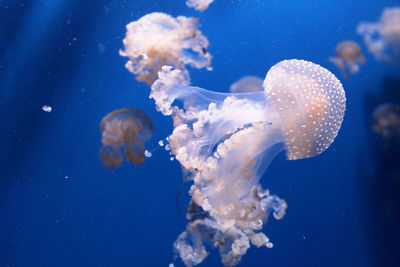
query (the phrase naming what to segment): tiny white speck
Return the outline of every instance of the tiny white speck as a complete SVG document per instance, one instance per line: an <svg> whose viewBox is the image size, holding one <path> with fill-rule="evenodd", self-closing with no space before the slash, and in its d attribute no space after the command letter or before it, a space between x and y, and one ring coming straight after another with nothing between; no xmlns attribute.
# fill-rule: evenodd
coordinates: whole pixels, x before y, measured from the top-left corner
<svg viewBox="0 0 400 267"><path fill-rule="evenodd" d="M159 146L164 146L163 140L161 140L158 142Z"/></svg>
<svg viewBox="0 0 400 267"><path fill-rule="evenodd" d="M47 105L43 105L45 106L42 106L42 110L46 112L51 112L52 111L52 107Z"/></svg>
<svg viewBox="0 0 400 267"><path fill-rule="evenodd" d="M152 156L152 153L146 150L145 149L144 154L145 156L149 158Z"/></svg>

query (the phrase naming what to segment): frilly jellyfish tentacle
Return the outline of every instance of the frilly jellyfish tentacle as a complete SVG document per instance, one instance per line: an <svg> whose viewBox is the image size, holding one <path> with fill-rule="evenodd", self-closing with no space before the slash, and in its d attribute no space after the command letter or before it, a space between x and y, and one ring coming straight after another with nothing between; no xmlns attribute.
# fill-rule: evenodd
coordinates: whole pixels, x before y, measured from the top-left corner
<svg viewBox="0 0 400 267"><path fill-rule="evenodd" d="M150 86L157 78L157 73L163 65L171 65L176 68L181 69L187 79L189 79L189 74L186 69L186 65L196 68L206 68L211 70L210 66L212 57L206 50L209 44L207 38L203 36L199 28L198 19L181 16L174 18L166 14L158 12L154 12L146 15L137 20L130 23L126 27L127 31L126 36L123 41L125 50L120 50L120 55L129 59L125 66L131 72L135 75L138 81L142 81Z"/></svg>
<svg viewBox="0 0 400 267"><path fill-rule="evenodd" d="M379 21L375 23L361 22L356 29L358 34L362 35L364 39L364 42L370 52L374 55L377 60L382 61L387 61L395 63L400 65L400 7L395 7L393 8L385 8L383 11Z"/></svg>
<svg viewBox="0 0 400 267"><path fill-rule="evenodd" d="M208 8L208 6L215 0L187 0L186 3L187 6L191 8L193 8L201 12L202 12Z"/></svg>

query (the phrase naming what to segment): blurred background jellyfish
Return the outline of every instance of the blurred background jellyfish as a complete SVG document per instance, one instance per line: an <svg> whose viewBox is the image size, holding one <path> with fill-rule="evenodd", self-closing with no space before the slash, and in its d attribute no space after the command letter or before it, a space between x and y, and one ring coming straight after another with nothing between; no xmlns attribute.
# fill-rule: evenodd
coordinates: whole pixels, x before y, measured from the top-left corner
<svg viewBox="0 0 400 267"><path fill-rule="evenodd" d="M317 64L301 60L284 60L273 66L268 72L263 84L264 91L247 93L219 93L187 85L184 71L165 65L159 73L159 78L152 86L150 97L154 99L158 110L165 115L171 115L174 122L174 130L168 139L172 152L185 170L186 176L194 182L189 192L192 198L187 215L187 230L180 234L174 244L174 250L181 258L187 267L201 263L207 255L206 244L219 249L223 264L227 266L237 265L251 244L260 247L265 246L269 248L273 246L266 235L260 231L271 216L278 220L284 216L287 205L285 201L263 189L259 182L269 164L278 153L286 149L287 159L292 160L314 157L327 149L334 140L340 128L345 110L345 93L339 80L330 72Z"/></svg>
<svg viewBox="0 0 400 267"><path fill-rule="evenodd" d="M347 40L339 43L336 47L336 57L330 57L329 60L338 68L339 68L345 78L348 78L359 71L359 65L365 63L365 59L362 54L360 46L356 42Z"/></svg>
<svg viewBox="0 0 400 267"><path fill-rule="evenodd" d="M383 12L379 21L374 23L361 22L357 28L357 32L364 37L364 42L370 52L374 55L377 60L384 61L388 61L400 64L400 7L395 7L393 8L385 8Z"/></svg>
<svg viewBox="0 0 400 267"><path fill-rule="evenodd" d="M207 9L208 7L214 0L187 0L186 3L187 6L191 8L193 8L201 12Z"/></svg>
<svg viewBox="0 0 400 267"><path fill-rule="evenodd" d="M263 85L263 79L260 78L255 76L244 76L230 86L230 92L234 93L247 92L253 92L262 91L264 90Z"/></svg>
<svg viewBox="0 0 400 267"><path fill-rule="evenodd" d="M99 157L102 163L105 167L113 170L122 164L122 158L121 149L123 149L126 161L134 165L139 165L144 163L144 143L152 137L153 133L153 124L149 117L142 111L137 109L121 109L111 112L102 119L100 125L100 131L102 135L101 141L103 145L100 149Z"/></svg>
<svg viewBox="0 0 400 267"><path fill-rule="evenodd" d="M125 49L120 51L120 55L129 58L125 66L131 72L136 76L136 79L150 85L157 79L157 73L163 65L169 65L181 70L189 80L189 75L186 69L186 65L196 68L206 68L211 69L210 65L212 56L206 51L209 43L206 37L202 35L196 18L189 18L182 16L175 18L163 13L156 12L145 15L138 20L130 23L126 26L127 30L126 36L123 42Z"/></svg>
<svg viewBox="0 0 400 267"><path fill-rule="evenodd" d="M376 134L380 136L384 139L389 141L395 139L400 140L400 105L386 103L379 106L374 110L373 117L373 129Z"/></svg>

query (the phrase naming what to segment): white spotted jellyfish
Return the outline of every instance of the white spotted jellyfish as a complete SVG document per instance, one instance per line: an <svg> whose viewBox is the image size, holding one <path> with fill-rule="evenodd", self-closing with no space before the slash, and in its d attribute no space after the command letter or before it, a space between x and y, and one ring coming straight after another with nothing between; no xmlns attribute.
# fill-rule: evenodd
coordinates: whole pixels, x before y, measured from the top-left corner
<svg viewBox="0 0 400 267"><path fill-rule="evenodd" d="M279 62L269 70L263 83L263 91L239 93L219 93L188 85L183 71L165 65L159 73L159 77L152 86L150 97L154 99L158 110L167 116L173 116L174 129L168 140L173 154L185 170L185 177L194 181L189 192L193 203L207 214L206 218L200 216L189 221L186 229L174 243L174 250L188 267L201 263L208 254L204 243L210 243L219 248L222 261L227 267L238 264L250 245L272 247L267 237L260 231L271 216L278 220L284 216L287 205L285 201L263 189L259 182L270 163L279 152L286 150L286 159L295 160L313 157L325 151L332 143L337 135L342 123L346 107L345 91L339 80L328 70L311 62L293 59Z"/></svg>

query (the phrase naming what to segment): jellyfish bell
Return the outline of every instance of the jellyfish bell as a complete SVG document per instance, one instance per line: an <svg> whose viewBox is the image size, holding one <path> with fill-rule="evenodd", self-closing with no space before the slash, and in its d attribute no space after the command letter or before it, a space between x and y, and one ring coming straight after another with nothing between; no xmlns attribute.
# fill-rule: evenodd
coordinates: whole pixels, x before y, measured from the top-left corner
<svg viewBox="0 0 400 267"><path fill-rule="evenodd" d="M374 55L377 60L382 61L386 61L398 64L400 64L400 7L395 7L391 8L386 8L384 9L380 18L377 22L373 23L365 22L361 22L357 27L357 33L363 36L365 44L370 52Z"/></svg>
<svg viewBox="0 0 400 267"><path fill-rule="evenodd" d="M343 41L337 45L336 50L336 52L337 56L347 61L353 61L357 60L362 57L361 49L359 45L355 42L346 40L348 41ZM364 61L364 59L363 59L359 61Z"/></svg>
<svg viewBox="0 0 400 267"><path fill-rule="evenodd" d="M163 65L170 65L177 69L181 69L185 75L185 79L189 79L189 74L185 67L188 65L194 68L206 68L210 69L211 60L212 56L206 51L209 44L207 39L198 28L198 20L194 18L189 18L182 16L175 18L163 13L156 12L145 15L138 20L130 23L126 26L127 30L126 36L123 42L125 50L120 50L120 55L128 58L126 68L136 76L136 79L150 85L157 79L157 73Z"/></svg>
<svg viewBox="0 0 400 267"><path fill-rule="evenodd" d="M126 160L132 164L139 165L144 163L144 143L148 141L153 135L153 124L149 117L142 111L137 109L130 109L126 108L117 110L110 113L103 118L100 124L100 131L102 135L102 139L101 141L103 145L100 149L99 157L102 163L106 168L114 169L118 167L122 164L122 154L120 150L123 149Z"/></svg>
<svg viewBox="0 0 400 267"><path fill-rule="evenodd" d="M211 243L219 248L223 263L229 266L237 265L251 243L271 247L266 237L257 236L269 217L279 219L283 217L287 206L285 201L263 189L259 181L273 158L280 152L286 149L288 159L293 160L312 157L321 153L329 147L337 135L343 119L345 108L345 94L340 82L331 72L316 64L301 60L284 60L275 65L269 70L263 83L264 91L245 93L219 93L187 85L182 71L165 65L159 73L159 79L154 82L150 96L155 100L157 109L165 115L172 115L174 122L174 131L168 138L172 152L185 170L190 171L193 184L189 192L193 200L209 217L189 222L187 230L177 240L174 246L187 266L197 264L204 259L205 254L197 255L195 251L203 251L202 243L210 240L209 231L213 232ZM187 237L194 238L200 242L190 243ZM203 229L203 231L194 231L193 227ZM183 108L177 104L180 100L183 104Z"/></svg>
<svg viewBox="0 0 400 267"><path fill-rule="evenodd" d="M312 157L321 153L329 147L336 137L342 123L346 106L345 105L346 100L344 90L339 80L331 73L326 69L316 64L310 62L298 60L287 60L274 65L269 71L264 82L265 93L267 98L275 107L278 112L282 122L282 128L285 134L287 154L288 159L298 159Z"/></svg>
<svg viewBox="0 0 400 267"><path fill-rule="evenodd" d="M330 57L329 60L338 68L342 71L342 75L346 78L348 78L359 71L360 65L365 63L365 59L362 54L360 46L356 42L347 40L339 43L336 47L336 57Z"/></svg>
<svg viewBox="0 0 400 267"><path fill-rule="evenodd" d="M260 78L255 76L252 76L248 75L250 76L245 76L241 78L230 86L230 92L234 93L247 92L252 92L263 91L263 79Z"/></svg>
<svg viewBox="0 0 400 267"><path fill-rule="evenodd" d="M400 140L400 106L396 104L386 103L379 106L374 110L373 115L373 129L376 134L380 136L387 141L391 141Z"/></svg>

